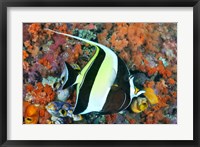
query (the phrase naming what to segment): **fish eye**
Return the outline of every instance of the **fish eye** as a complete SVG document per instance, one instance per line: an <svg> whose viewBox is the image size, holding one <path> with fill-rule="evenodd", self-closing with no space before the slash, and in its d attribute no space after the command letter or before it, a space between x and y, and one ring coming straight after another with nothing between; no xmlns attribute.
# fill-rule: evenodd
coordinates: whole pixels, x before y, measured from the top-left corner
<svg viewBox="0 0 200 147"><path fill-rule="evenodd" d="M56 83L54 83L53 86L54 89L56 87Z"/></svg>
<svg viewBox="0 0 200 147"><path fill-rule="evenodd" d="M65 117L67 115L67 111L63 109L62 109L59 111L61 115Z"/></svg>

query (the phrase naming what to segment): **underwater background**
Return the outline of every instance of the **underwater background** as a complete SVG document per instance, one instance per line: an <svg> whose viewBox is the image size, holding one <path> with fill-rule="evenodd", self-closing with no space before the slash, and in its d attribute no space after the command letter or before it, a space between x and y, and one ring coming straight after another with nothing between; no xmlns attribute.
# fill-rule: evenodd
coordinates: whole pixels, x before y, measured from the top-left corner
<svg viewBox="0 0 200 147"><path fill-rule="evenodd" d="M23 123L26 124L113 124L177 124L177 23L24 23L23 26L23 110ZM67 37L63 35L59 35L45 29L47 28L56 31L74 35L85 39L94 41L104 45L113 50L117 55L123 59L131 73L134 75L137 89L146 91L145 97L139 97L134 99L129 108L121 112L112 114L102 115L98 115L95 113L74 116L70 113L73 109L76 99L76 90L71 89L69 98L65 101L58 101L58 97L65 97L67 93L63 90L59 91L56 83L59 79L63 69L64 62L68 63L75 69L81 70L88 62L95 53L95 48L89 44L73 39ZM48 111L49 105L53 105L57 108L52 112ZM67 113L71 115L60 115L60 108L67 110L61 114Z"/></svg>

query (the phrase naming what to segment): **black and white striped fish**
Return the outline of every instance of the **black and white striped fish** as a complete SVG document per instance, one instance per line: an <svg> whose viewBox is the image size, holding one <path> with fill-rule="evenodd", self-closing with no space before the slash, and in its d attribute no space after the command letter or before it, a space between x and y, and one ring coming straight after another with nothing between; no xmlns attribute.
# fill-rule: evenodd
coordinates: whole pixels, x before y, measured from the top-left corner
<svg viewBox="0 0 200 147"><path fill-rule="evenodd" d="M94 55L78 75L73 69L70 65L66 63L66 70L68 70L68 74L66 74L65 86L63 87L68 87L72 85L76 84L76 94L77 92L76 103L72 114L86 114L92 112L97 112L101 114L109 114L119 112L125 109L130 105L133 98L136 97L145 92L146 91L140 91L136 93L133 81L134 77L130 75L130 73L126 65L122 59L118 56L110 49L105 46L95 42L84 39L71 35L50 30L58 34L67 36L87 43L96 47L96 51Z"/></svg>

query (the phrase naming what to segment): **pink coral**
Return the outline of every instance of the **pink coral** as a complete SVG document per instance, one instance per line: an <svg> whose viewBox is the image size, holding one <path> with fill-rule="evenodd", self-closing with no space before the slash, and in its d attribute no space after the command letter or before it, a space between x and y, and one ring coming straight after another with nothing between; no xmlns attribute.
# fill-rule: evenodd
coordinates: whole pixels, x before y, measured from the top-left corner
<svg viewBox="0 0 200 147"><path fill-rule="evenodd" d="M66 39L65 36L57 34L54 34L53 36L54 42L55 43L50 46L50 49L55 50L61 45L65 43L66 43Z"/></svg>

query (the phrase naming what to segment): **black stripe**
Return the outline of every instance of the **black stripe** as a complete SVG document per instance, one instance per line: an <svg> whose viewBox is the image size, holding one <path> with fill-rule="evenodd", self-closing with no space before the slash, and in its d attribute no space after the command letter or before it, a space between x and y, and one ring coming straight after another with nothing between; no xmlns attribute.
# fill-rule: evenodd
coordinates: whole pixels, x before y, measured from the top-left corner
<svg viewBox="0 0 200 147"><path fill-rule="evenodd" d="M106 101L104 105L102 111L101 109L101 113L107 114L108 113L115 113L120 111L126 108L129 104L131 99L130 98L130 89L129 76L129 72L126 65L125 64L123 60L119 57L118 58L118 68L117 75L115 80L114 85L118 85L118 88L113 89L112 87L111 90L110 90ZM125 98L126 96L126 100ZM124 101L125 99L125 103Z"/></svg>
<svg viewBox="0 0 200 147"><path fill-rule="evenodd" d="M98 54L92 65L86 74L85 78L79 92L77 104L75 108L73 113L76 114L78 114L82 112L87 108L89 100L90 93L96 77L100 68L101 65L104 60L106 54L105 53L102 49L100 49Z"/></svg>
<svg viewBox="0 0 200 147"><path fill-rule="evenodd" d="M78 75L78 72L73 69L66 61L65 63L68 70L68 79L66 83L63 88L64 89L68 88L69 87L74 84Z"/></svg>

